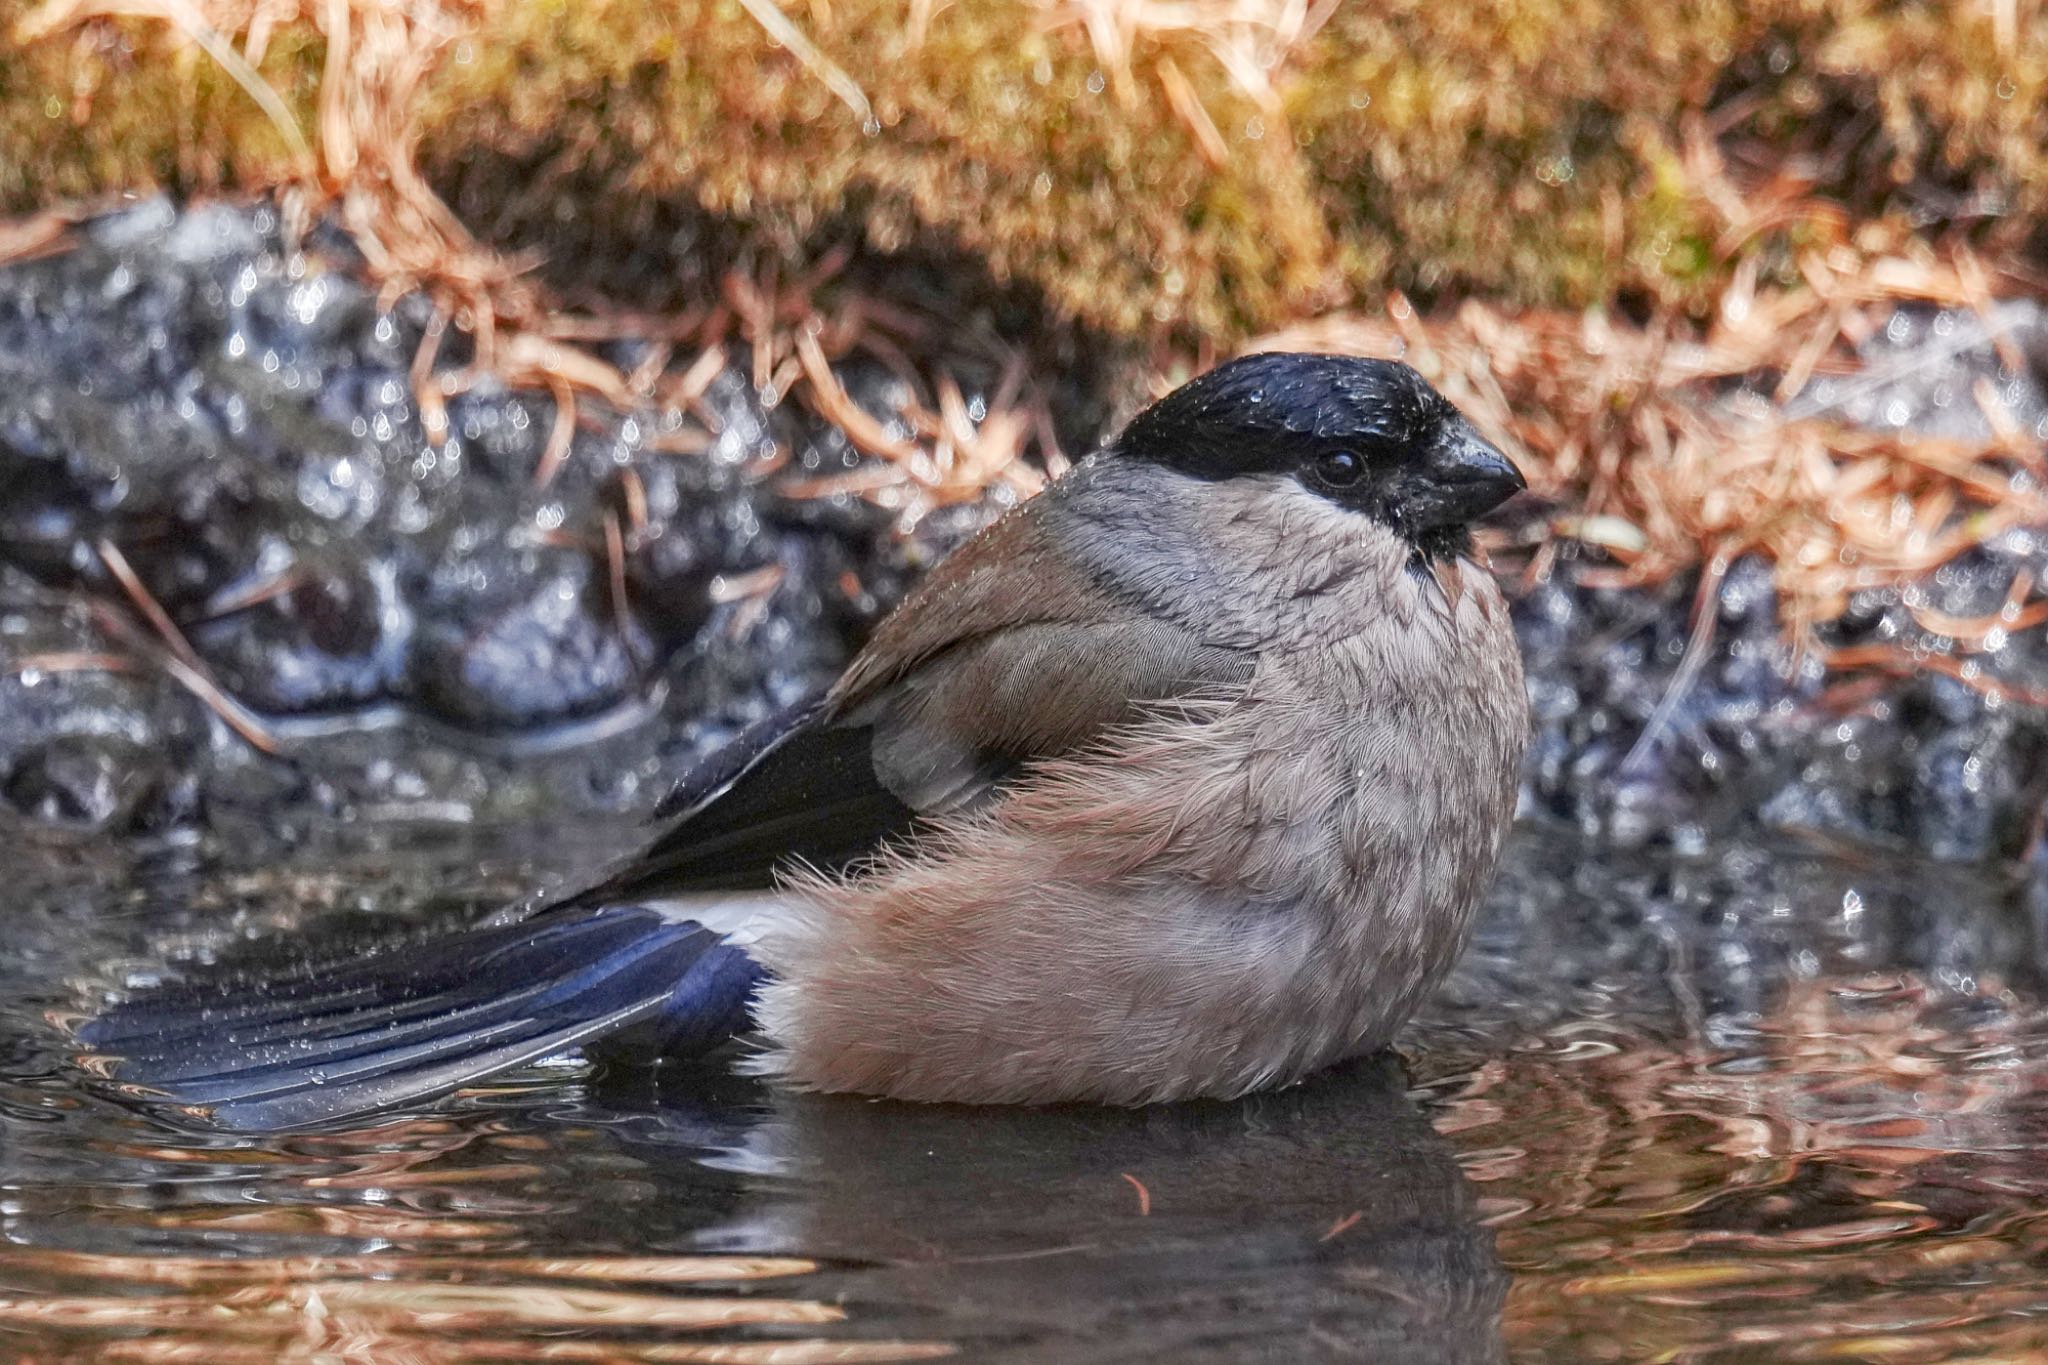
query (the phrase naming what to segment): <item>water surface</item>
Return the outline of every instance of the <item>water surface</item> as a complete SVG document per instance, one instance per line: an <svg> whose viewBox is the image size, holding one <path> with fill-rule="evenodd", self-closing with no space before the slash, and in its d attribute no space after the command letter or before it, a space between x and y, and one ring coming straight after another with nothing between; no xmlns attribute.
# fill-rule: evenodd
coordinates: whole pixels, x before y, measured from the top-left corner
<svg viewBox="0 0 2048 1365"><path fill-rule="evenodd" d="M270 954L302 937L373 935L424 919L456 919L592 864L631 831L390 825L122 846L15 828L3 832L10 895L0 963L0 1357L44 1361L896 1361L1571 1361L2034 1360L2047 1353L2047 1046L2033 911L2022 889L1976 873L1834 850L1730 848L1692 859L1606 856L1546 829L1521 831L1474 954L1402 1049L1244 1103L1006 1113L789 1096L705 1066L598 1075L571 1061L533 1069L443 1108L334 1133L256 1139L180 1130L89 1090L47 1019L174 959Z"/></svg>

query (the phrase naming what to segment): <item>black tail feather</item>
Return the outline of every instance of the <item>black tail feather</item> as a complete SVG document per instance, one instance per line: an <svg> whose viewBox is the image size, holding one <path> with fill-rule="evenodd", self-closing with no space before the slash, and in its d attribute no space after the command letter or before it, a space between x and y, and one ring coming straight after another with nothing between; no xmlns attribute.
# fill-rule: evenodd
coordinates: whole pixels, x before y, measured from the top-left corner
<svg viewBox="0 0 2048 1365"><path fill-rule="evenodd" d="M412 942L335 968L272 978L228 978L143 994L80 1026L78 1039L101 1055L93 1065L130 1094L188 1109L229 1128L276 1129L327 1123L426 1100L516 1066L630 1029L670 1050L702 1050L742 1029L759 969L710 930L632 906L546 914L537 920Z"/></svg>

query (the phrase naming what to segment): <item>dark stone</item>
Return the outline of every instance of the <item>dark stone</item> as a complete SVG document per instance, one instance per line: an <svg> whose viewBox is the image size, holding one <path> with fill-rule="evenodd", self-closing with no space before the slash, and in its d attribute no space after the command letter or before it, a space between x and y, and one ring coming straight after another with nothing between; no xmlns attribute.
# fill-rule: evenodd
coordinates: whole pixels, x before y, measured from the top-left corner
<svg viewBox="0 0 2048 1365"><path fill-rule="evenodd" d="M19 752L0 781L0 795L17 811L42 822L113 833L131 832L163 801L170 780L159 754L120 736L75 734L58 735Z"/></svg>
<svg viewBox="0 0 2048 1365"><path fill-rule="evenodd" d="M0 268L0 655L0 758L8 801L44 819L90 822L402 812L459 820L510 811L647 809L679 770L758 717L820 688L919 573L1002 508L1006 494L930 512L904 537L895 510L849 487L875 462L805 407L756 392L739 364L718 373L690 412L578 401L569 447L547 478L556 399L476 378L448 399L446 441L428 439L409 372L432 306L409 295L381 314L345 232L323 221L294 250L269 207L148 202L92 222L70 252ZM2014 697L2048 688L2048 631L1962 642L1936 635L1927 623L1995 614L2022 573L2048 583L2048 529L2015 531L1903 589L1859 592L1804 656L1782 638L1772 566L1753 556L1731 564L1696 629L1697 578L1636 592L1593 586L1573 548L1515 605L1536 722L1523 811L1628 846L1684 852L1729 831L1760 828L1984 861L2030 848L2048 795L2048 719ZM1909 310L1866 345L1864 376L1819 378L1793 402L1797 412L1968 437L1986 429L1975 386L1984 379L2021 428L2048 431L2048 403L2036 373L2010 370L1975 316ZM255 748L161 663L164 652L105 563L108 545L124 557L220 683L274 739L275 757ZM1973 673L1846 685L1820 662L1832 648L1878 645ZM890 368L857 358L836 367L841 385L885 428L907 438L910 389ZM2028 356L2048 356L2048 314L2016 304L1998 314ZM470 342L451 329L438 356L444 376L470 364ZM617 364L636 365L651 352L631 338L610 348Z"/></svg>
<svg viewBox="0 0 2048 1365"><path fill-rule="evenodd" d="M637 689L636 657L650 653L647 639L627 610L623 635L605 600L607 589L593 582L589 556L573 550L515 549L499 544L450 562L435 575L423 601L426 623L412 657L411 692L436 714L482 729L529 727L594 711L618 703Z"/></svg>
<svg viewBox="0 0 2048 1365"><path fill-rule="evenodd" d="M431 809L459 812L545 800L606 807L651 803L665 779L660 763L700 752L738 724L820 686L921 564L988 515L974 506L931 519L931 531L900 539L892 513L855 494L815 497L804 485L868 462L805 408L764 403L737 366L717 375L692 414L579 401L567 457L542 481L557 418L554 399L478 378L447 400L448 436L437 446L422 425L410 371L432 307L410 295L381 315L345 234L322 222L293 250L267 205L179 206L153 200L88 223L69 252L0 268L0 562L52 594L21 611L35 619L88 602L129 622L125 633L93 644L112 671L66 670L29 695L0 681L0 766L59 734L120 734L145 747L170 738L144 710L170 707L205 808ZM160 666L162 648L105 561L111 545L229 693L276 739L277 758L259 753ZM908 393L885 369L846 366L848 391L899 428ZM710 450L671 454L669 437L704 418ZM442 374L469 364L469 342L452 329L439 352Z"/></svg>

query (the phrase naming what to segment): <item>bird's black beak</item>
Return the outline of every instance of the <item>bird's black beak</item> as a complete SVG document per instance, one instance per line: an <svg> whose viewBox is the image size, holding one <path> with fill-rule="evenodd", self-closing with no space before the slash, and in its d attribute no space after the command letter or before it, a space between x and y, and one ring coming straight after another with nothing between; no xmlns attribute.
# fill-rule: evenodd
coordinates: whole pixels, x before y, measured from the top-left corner
<svg viewBox="0 0 2048 1365"><path fill-rule="evenodd" d="M1430 528L1461 526L1489 512L1528 485L1516 466L1461 419L1448 423L1430 449L1419 473L1422 487L1407 498L1411 519Z"/></svg>

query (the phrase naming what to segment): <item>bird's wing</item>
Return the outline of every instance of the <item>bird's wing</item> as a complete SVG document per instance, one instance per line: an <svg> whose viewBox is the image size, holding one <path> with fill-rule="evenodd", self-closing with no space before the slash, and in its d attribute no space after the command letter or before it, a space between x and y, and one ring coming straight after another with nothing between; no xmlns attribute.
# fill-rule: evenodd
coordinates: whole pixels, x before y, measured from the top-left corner
<svg viewBox="0 0 2048 1365"><path fill-rule="evenodd" d="M1033 504L1025 506L943 563L883 626L824 700L745 736L663 804L671 823L654 842L577 901L643 899L768 888L779 871L799 863L824 870L844 868L929 816L963 809L987 798L1020 763L1072 750L1151 703L1243 685L1256 662L1245 652L1205 644L1179 627L1151 616L1053 554Z"/></svg>

